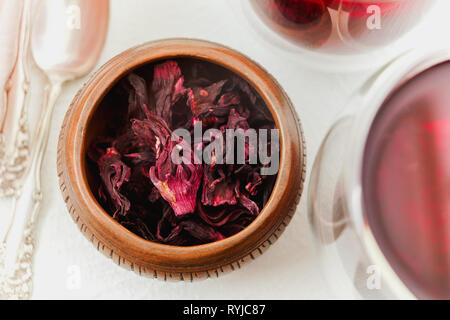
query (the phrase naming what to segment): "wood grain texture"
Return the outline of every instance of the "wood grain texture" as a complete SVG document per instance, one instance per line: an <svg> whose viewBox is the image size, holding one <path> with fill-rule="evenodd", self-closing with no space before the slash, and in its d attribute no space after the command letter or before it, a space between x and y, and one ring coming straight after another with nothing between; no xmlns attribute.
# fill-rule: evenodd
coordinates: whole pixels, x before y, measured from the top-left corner
<svg viewBox="0 0 450 320"><path fill-rule="evenodd" d="M228 48L210 42L185 39L169 39L145 44L128 50L109 61L94 74L75 96L62 124L58 143L57 168L61 192L69 213L83 234L101 252L119 265L142 275L169 281L174 280L191 281L213 277L238 269L262 254L280 237L294 215L301 196L306 175L306 153L305 140L299 119L288 97L272 76L248 58ZM265 207L255 221L242 231L231 237L212 243L198 246L184 247L170 246L146 241L127 230L111 218L99 205L90 191L86 179L83 166L84 148L83 143L90 118L107 90L125 73L145 63L165 57L190 56L215 62L237 73L249 82L259 93L272 113L277 126L280 130L281 150L280 170L272 195Z"/></svg>

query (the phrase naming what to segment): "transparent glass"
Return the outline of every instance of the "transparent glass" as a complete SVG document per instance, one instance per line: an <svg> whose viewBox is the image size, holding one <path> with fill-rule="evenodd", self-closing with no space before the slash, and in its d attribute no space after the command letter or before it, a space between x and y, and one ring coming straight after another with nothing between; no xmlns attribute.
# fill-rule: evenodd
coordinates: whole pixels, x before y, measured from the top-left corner
<svg viewBox="0 0 450 320"><path fill-rule="evenodd" d="M409 279L399 272L391 253L382 244L380 234L374 228L373 219L368 215L367 186L362 179L369 174L364 156L368 146L367 142L380 109L401 88L412 79L416 79L426 70L443 62L450 62L450 50L444 49L439 51L413 51L394 60L379 71L352 97L347 106L331 127L319 150L314 163L310 179L308 194L308 214L317 255L323 272L332 292L339 298L365 299L450 298L450 208L448 198L444 194L450 194L450 185L445 181L450 181L449 156L450 116L447 108L440 124L442 133L448 138L440 140L441 145L431 149L426 143L419 149L430 151L419 155L423 159L427 159L431 152L436 153L446 171L433 175L428 174L439 167L436 161L429 164L425 161L426 169L411 167L411 178L432 179L418 184L423 185L429 182L431 186L440 186L440 190L433 189L422 202L412 201L417 204L435 201L436 194L441 194L442 202L446 207L440 208L441 220L437 222L439 230L429 230L442 236L435 242L429 242L436 237L427 239L413 233L415 225L406 219L403 230L390 239L389 245L395 247L408 240L406 246L396 252L401 255L411 252L418 258L414 263L420 267L433 265L437 252L442 255L443 266L440 270L428 268L423 278ZM399 202L409 194L397 195L390 179L386 189L396 195L391 196L382 190L375 194L383 196L378 200L388 207L389 201ZM429 280L435 282L438 276L440 280L438 291L431 291L426 288L418 288L417 283L425 283ZM435 116L436 112L428 109L427 116ZM421 139L411 136L415 143L422 143ZM428 217L438 211L430 210ZM411 194L411 198L415 200L415 194ZM432 89L434 83L428 83ZM393 211L391 215L395 216L397 212ZM448 100L450 93L445 93ZM410 164L405 159L405 166ZM422 259L428 256L432 259Z"/></svg>
<svg viewBox="0 0 450 320"><path fill-rule="evenodd" d="M266 42L286 52L290 52L298 58L303 57L308 64L318 68L329 70L356 70L372 67L377 63L381 65L398 54L418 44L418 37L426 37L430 23L424 23L425 18L431 11L435 12L441 10L436 8L436 4L442 4L440 0L245 0L241 2L246 18L252 27Z"/></svg>

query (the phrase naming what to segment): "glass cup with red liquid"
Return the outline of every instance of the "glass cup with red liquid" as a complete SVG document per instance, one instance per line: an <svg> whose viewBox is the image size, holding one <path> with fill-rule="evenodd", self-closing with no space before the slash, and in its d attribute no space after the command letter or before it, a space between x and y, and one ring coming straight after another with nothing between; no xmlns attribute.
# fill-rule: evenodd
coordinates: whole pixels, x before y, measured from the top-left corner
<svg viewBox="0 0 450 320"><path fill-rule="evenodd" d="M308 214L321 267L333 292L340 298L395 298L450 299L450 49L437 52L414 52L398 59L376 77L368 82L352 99L329 131L316 157L310 182Z"/></svg>
<svg viewBox="0 0 450 320"><path fill-rule="evenodd" d="M254 21L253 25L265 34L264 38L268 38L271 42L277 46L291 49L295 46L304 53L314 53L321 56L326 60L330 55L334 55L336 59L345 60L345 56L367 54L384 49L390 53L394 50L391 45L419 26L430 8L434 6L437 0L250 0L251 10L256 14L258 22ZM352 64L356 63L354 57L346 60ZM398 50L405 49L408 45L404 43ZM270 32L279 36L267 37ZM289 42L294 46L290 46L282 42ZM373 63L373 59L365 60ZM284 38L285 41L274 38ZM378 55L384 55L380 51ZM267 26L269 30L261 25Z"/></svg>

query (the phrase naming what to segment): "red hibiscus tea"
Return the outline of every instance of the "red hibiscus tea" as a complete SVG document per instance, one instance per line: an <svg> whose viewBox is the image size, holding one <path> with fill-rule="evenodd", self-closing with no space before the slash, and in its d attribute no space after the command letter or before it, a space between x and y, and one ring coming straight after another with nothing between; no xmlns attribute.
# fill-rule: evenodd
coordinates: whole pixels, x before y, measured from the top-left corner
<svg viewBox="0 0 450 320"><path fill-rule="evenodd" d="M339 53L351 53L361 49L370 49L386 45L399 38L415 27L434 0L251 0L252 5L259 17L271 28L285 38L298 45L326 52Z"/></svg>
<svg viewBox="0 0 450 320"><path fill-rule="evenodd" d="M123 77L104 98L92 120L98 127L87 154L88 180L93 193L106 212L127 229L147 240L172 245L194 245L216 241L231 236L249 225L259 214L268 200L275 182L279 159L278 134L272 116L262 99L246 81L220 66L204 61L187 58L179 58L145 65Z"/></svg>
<svg viewBox="0 0 450 320"><path fill-rule="evenodd" d="M450 299L450 89L450 62L446 62L430 69L412 79L391 95L381 108L373 123L366 146L363 168L363 192L366 215L378 243L394 270L415 295L421 298Z"/></svg>

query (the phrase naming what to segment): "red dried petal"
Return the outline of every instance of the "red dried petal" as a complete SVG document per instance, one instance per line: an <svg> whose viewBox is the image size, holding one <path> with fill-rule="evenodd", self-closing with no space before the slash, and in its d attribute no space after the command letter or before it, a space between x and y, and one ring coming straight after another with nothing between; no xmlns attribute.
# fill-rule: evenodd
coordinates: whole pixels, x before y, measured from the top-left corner
<svg viewBox="0 0 450 320"><path fill-rule="evenodd" d="M128 154L125 154L124 157L134 165L147 165L155 162L155 153L153 152L147 151L143 151L141 152L132 153Z"/></svg>
<svg viewBox="0 0 450 320"><path fill-rule="evenodd" d="M225 238L220 232L216 230L212 227L198 221L192 220L185 220L180 223L179 226L193 237L203 242L212 242L220 240Z"/></svg>
<svg viewBox="0 0 450 320"><path fill-rule="evenodd" d="M221 91L226 81L223 80L204 88L202 87L196 87L188 91L188 103L190 106L193 114L196 116L202 113L209 108L214 107L214 103Z"/></svg>
<svg viewBox="0 0 450 320"><path fill-rule="evenodd" d="M217 104L217 106L223 108L227 107L236 106L240 104L240 100L239 96L234 93L224 93L220 98Z"/></svg>
<svg viewBox="0 0 450 320"><path fill-rule="evenodd" d="M156 65L154 69L154 75L152 85L152 92L155 96L156 114L169 123L172 115L172 107L185 93L185 89L183 86L184 78L178 65L175 61L168 61L163 63Z"/></svg>
<svg viewBox="0 0 450 320"><path fill-rule="evenodd" d="M244 131L250 129L250 127L247 121L247 117L242 116L237 112L235 108L234 108L230 110L227 126L227 129L235 129L233 130L239 129L243 129Z"/></svg>
<svg viewBox="0 0 450 320"><path fill-rule="evenodd" d="M232 82L234 90L238 89L241 93L241 102L246 97L249 103L252 110L252 119L256 122L260 121L265 122L273 123L273 117L265 106L261 98L256 92L247 82L242 79L238 77L233 77Z"/></svg>
<svg viewBox="0 0 450 320"><path fill-rule="evenodd" d="M258 192L259 187L263 184L263 178L260 174L260 168L258 167L253 167L249 165L245 164L246 165L243 165L239 168L235 170L235 174L239 176L242 181L248 181L245 185L245 189L250 195L255 196Z"/></svg>
<svg viewBox="0 0 450 320"><path fill-rule="evenodd" d="M229 223L237 219L242 215L248 213L248 211L242 208L237 207L233 209L227 206L224 207L220 210L206 210L202 205L198 205L198 213L200 218L208 224L215 227L220 227Z"/></svg>
<svg viewBox="0 0 450 320"><path fill-rule="evenodd" d="M150 178L152 182L159 191L161 195L171 206L176 216L180 217L190 213L194 212L196 205L197 191L198 191L203 173L202 166L194 164L193 157L190 162L191 163L175 165L172 161L170 154L177 143L173 141L168 141L156 163L156 165L150 168ZM186 149L191 147L185 145ZM194 156L193 151L190 155Z"/></svg>
<svg viewBox="0 0 450 320"><path fill-rule="evenodd" d="M149 103L148 90L147 85L145 80L139 76L133 73L132 73L126 78L131 86L128 103L128 118L137 118L142 119L148 116L149 112Z"/></svg>
<svg viewBox="0 0 450 320"><path fill-rule="evenodd" d="M133 119L132 122L131 127L135 135L140 142L150 147L155 155L155 159L158 159L161 152L163 146L167 144L167 141L169 141L171 136L171 131L164 120L158 116L153 114L149 114L149 119L143 120Z"/></svg>
<svg viewBox="0 0 450 320"><path fill-rule="evenodd" d="M156 239L155 237L149 229L148 227L142 219L138 218L136 218L132 220L134 221L122 221L120 222L122 226L123 226L134 233L138 235L146 240L151 241L155 241Z"/></svg>
<svg viewBox="0 0 450 320"><path fill-rule="evenodd" d="M252 200L250 198L246 193L245 191L240 191L239 184L239 182L236 186L235 191L240 205L247 209L250 213L254 215L258 215L259 213L259 208L257 204Z"/></svg>
<svg viewBox="0 0 450 320"><path fill-rule="evenodd" d="M241 231L245 228L254 220L254 216L245 215L241 215L238 219L221 227L221 229L222 233L229 237Z"/></svg>
<svg viewBox="0 0 450 320"><path fill-rule="evenodd" d="M114 216L115 218L117 213L123 216L130 210L130 203L128 199L119 192L124 183L129 181L131 172L130 168L123 163L119 152L113 148L108 148L105 154L99 158L98 163L101 178L105 188L111 200L111 203L115 210Z"/></svg>
<svg viewBox="0 0 450 320"><path fill-rule="evenodd" d="M203 180L202 201L203 205L215 206L219 206L225 204L233 205L237 203L237 200L235 194L235 188L236 182L231 179L227 178L223 172L222 168L217 168L210 165L205 165L204 172ZM214 175L219 175L219 178L214 178Z"/></svg>

